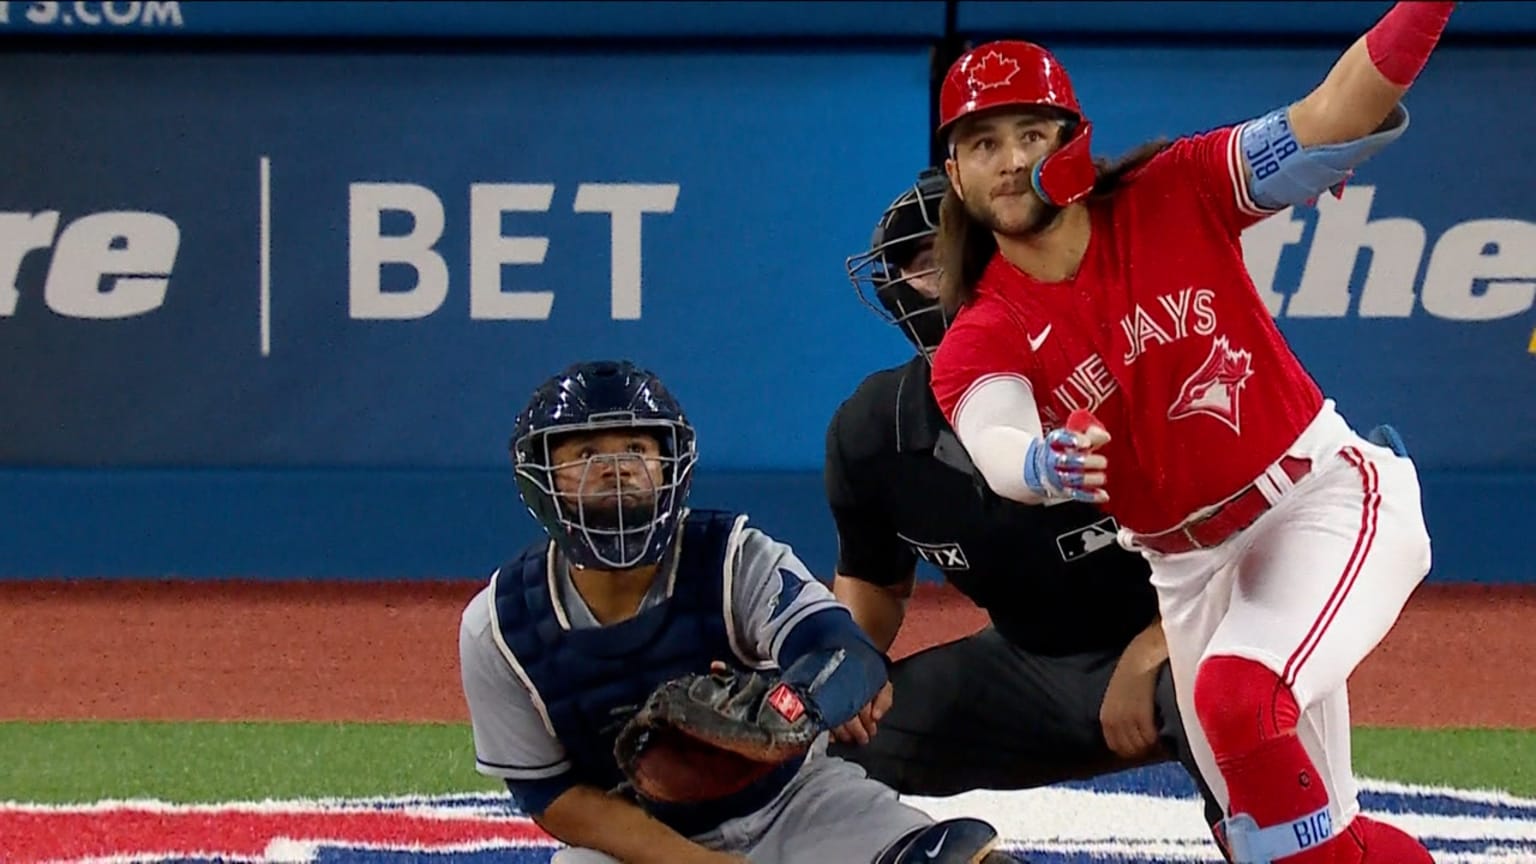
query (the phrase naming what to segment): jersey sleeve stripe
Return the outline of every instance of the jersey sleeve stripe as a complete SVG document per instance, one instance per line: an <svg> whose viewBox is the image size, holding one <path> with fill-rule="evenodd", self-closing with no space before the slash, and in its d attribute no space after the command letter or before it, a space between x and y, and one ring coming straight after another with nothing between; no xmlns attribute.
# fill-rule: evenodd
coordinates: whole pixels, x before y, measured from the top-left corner
<svg viewBox="0 0 1536 864"><path fill-rule="evenodd" d="M1007 372L1009 373L993 373L980 376L969 385L957 402L953 416L950 420L952 425L957 425L968 400L985 385L995 380L1006 379L1013 379L1024 383L1033 394L1033 386L1029 379L1018 373Z"/></svg>
<svg viewBox="0 0 1536 864"><path fill-rule="evenodd" d="M796 625L812 615L824 610L839 607L839 602L833 598L825 598L808 604L797 610L783 622L774 634L770 643L770 654L777 657L785 641Z"/></svg>
<svg viewBox="0 0 1536 864"><path fill-rule="evenodd" d="M739 623L735 611L734 596L737 570L746 536L745 527L748 516L738 515L733 526L731 535L728 541L724 565L722 596L722 614L730 647L740 661L750 668L766 669L772 666L771 660L754 658L743 644L743 640L738 630Z"/></svg>
<svg viewBox="0 0 1536 864"><path fill-rule="evenodd" d="M1234 195L1236 210L1246 215L1256 217L1265 217L1277 212L1260 206L1252 199L1249 187L1248 173L1245 167L1245 160L1241 150L1241 140L1243 131L1248 124L1244 123L1232 129L1229 133L1227 147L1227 162Z"/></svg>
<svg viewBox="0 0 1536 864"><path fill-rule="evenodd" d="M568 614L565 609L562 595L556 575L555 544L551 543L547 553L546 573L547 589L551 605L558 624L562 631L571 631L571 625Z"/></svg>
<svg viewBox="0 0 1536 864"><path fill-rule="evenodd" d="M488 776L514 780L541 780L558 776L571 770L573 764L567 759L549 765L533 767L509 765L476 758L476 767L478 772Z"/></svg>

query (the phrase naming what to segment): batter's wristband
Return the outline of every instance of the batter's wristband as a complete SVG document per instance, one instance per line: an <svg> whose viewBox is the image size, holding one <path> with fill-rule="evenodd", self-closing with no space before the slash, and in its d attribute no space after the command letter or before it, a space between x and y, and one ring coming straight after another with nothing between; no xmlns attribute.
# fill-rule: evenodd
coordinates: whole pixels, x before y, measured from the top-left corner
<svg viewBox="0 0 1536 864"><path fill-rule="evenodd" d="M1400 87L1409 87L1425 66L1441 35L1456 4L1452 2L1398 2L1365 36L1366 47L1372 63L1387 80Z"/></svg>

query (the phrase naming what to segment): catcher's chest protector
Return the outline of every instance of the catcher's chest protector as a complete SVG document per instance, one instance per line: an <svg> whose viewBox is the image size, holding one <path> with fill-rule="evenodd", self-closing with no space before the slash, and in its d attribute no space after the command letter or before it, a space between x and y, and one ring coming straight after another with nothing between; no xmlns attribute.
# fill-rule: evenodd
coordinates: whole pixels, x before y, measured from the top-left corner
<svg viewBox="0 0 1536 864"><path fill-rule="evenodd" d="M707 672L712 659L741 665L730 645L725 615L724 582L727 551L738 513L692 510L685 521L672 598L613 626L567 630L559 625L551 594L553 557L546 547L531 549L502 568L495 590L496 625L544 703L556 733L583 782L607 790L620 785L625 779L614 760L613 747L618 731L660 683L691 673ZM769 800L795 773L786 770L771 777L770 788L755 791ZM721 817L696 812L709 827ZM735 801L731 810L747 805Z"/></svg>

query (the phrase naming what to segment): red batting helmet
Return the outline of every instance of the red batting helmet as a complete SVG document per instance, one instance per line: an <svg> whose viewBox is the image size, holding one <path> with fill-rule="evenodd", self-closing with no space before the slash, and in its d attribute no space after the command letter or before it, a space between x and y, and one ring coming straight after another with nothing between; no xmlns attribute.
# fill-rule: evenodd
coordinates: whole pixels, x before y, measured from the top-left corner
<svg viewBox="0 0 1536 864"><path fill-rule="evenodd" d="M1063 146L1034 166L1032 177L1036 193L1047 203L1063 207L1087 196L1097 177L1091 154L1091 123L1084 116L1065 68L1052 54L1038 44L1022 41L995 41L978 46L959 58L950 68L941 87L939 136L944 136L964 117L998 108L1035 106L1053 108L1070 117L1067 139Z"/></svg>

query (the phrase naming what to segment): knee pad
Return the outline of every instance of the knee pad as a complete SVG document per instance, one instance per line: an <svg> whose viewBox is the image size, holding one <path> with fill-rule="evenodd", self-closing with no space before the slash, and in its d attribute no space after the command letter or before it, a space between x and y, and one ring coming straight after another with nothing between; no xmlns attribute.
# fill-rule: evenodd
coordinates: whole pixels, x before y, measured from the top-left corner
<svg viewBox="0 0 1536 864"><path fill-rule="evenodd" d="M877 858L875 864L976 864L1003 864L1018 860L1002 852L993 851L999 839L995 828L984 820L973 818L957 818L938 822L910 833L894 844Z"/></svg>
<svg viewBox="0 0 1536 864"><path fill-rule="evenodd" d="M1216 755L1243 752L1264 742L1295 732L1300 713L1299 707L1290 690L1274 672L1256 661L1232 656L1213 656L1202 662L1196 676L1193 695L1194 706L1201 728Z"/></svg>

